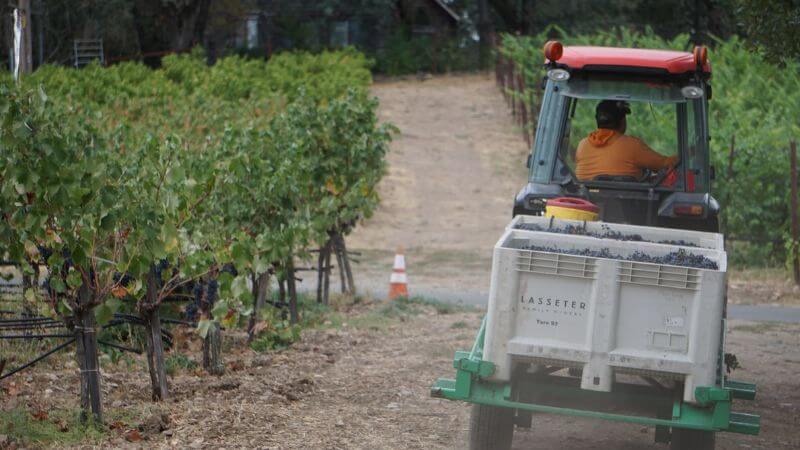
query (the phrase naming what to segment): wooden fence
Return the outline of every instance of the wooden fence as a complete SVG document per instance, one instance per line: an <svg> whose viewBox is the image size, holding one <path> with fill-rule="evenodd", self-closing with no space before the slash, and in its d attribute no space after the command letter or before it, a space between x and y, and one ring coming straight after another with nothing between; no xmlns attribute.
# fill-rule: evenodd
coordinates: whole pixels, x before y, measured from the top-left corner
<svg viewBox="0 0 800 450"><path fill-rule="evenodd" d="M511 110L516 123L521 129L528 148L532 146L535 134L536 124L541 98L536 89L527 89L523 68L518 66L512 59L504 56L498 47L495 51L496 56L495 71L496 82Z"/></svg>

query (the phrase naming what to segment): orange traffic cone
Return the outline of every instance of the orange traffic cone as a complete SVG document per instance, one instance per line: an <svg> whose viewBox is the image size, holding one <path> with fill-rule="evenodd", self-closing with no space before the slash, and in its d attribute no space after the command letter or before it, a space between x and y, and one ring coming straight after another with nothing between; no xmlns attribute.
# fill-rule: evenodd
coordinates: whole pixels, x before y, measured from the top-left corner
<svg viewBox="0 0 800 450"><path fill-rule="evenodd" d="M407 282L407 277L405 271L405 260L402 247L399 247L395 256L393 268L390 280L390 285L388 299L393 300L402 297L408 297Z"/></svg>

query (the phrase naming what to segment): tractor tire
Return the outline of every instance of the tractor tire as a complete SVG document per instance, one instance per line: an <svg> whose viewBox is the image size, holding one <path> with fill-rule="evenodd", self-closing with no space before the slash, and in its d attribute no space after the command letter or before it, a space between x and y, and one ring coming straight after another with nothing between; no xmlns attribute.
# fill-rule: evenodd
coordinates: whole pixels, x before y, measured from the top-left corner
<svg viewBox="0 0 800 450"><path fill-rule="evenodd" d="M714 450L715 446L715 432L708 431L673 428L670 446L670 450Z"/></svg>
<svg viewBox="0 0 800 450"><path fill-rule="evenodd" d="M509 450L511 447L514 429L513 421L514 415L513 409L476 404L472 408L470 423L469 450Z"/></svg>

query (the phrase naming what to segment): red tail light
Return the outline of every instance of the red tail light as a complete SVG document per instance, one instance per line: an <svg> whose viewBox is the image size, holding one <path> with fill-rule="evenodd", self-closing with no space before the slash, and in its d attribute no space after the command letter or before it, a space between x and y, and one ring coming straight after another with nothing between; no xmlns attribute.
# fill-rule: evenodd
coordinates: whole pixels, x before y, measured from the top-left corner
<svg viewBox="0 0 800 450"><path fill-rule="evenodd" d="M673 210L675 215L684 216L699 216L703 215L704 211L703 205L689 204L680 204L674 206Z"/></svg>

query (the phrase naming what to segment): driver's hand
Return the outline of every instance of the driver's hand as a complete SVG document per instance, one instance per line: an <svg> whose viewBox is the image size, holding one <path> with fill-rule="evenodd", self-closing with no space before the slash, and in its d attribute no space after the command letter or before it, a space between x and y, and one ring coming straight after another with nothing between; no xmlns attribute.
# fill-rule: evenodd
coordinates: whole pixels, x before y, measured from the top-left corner
<svg viewBox="0 0 800 450"><path fill-rule="evenodd" d="M680 163L680 159L679 155L675 155L668 158L668 164L664 167L670 169L675 167Z"/></svg>

